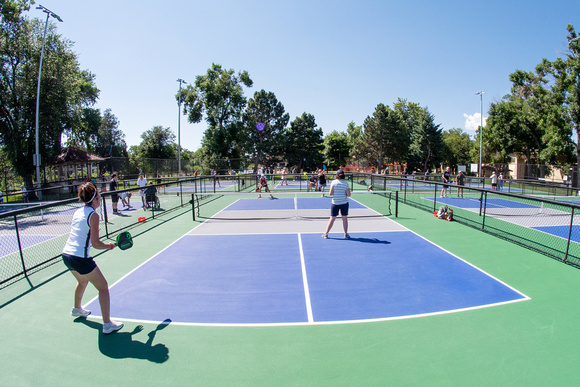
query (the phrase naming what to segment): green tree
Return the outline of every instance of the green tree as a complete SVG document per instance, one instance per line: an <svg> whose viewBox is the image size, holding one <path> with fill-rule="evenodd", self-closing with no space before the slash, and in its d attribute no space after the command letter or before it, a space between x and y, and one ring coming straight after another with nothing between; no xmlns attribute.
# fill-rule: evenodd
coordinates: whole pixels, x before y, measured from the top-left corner
<svg viewBox="0 0 580 387"><path fill-rule="evenodd" d="M536 67L536 72L541 75L551 75L553 79L551 83L552 99L551 109L546 112L546 120L555 129L548 132L544 139L550 149L549 155L541 157L551 158L553 153L568 154L568 144L563 139L567 134L576 149L576 162L580 166L580 38L572 25L568 23L567 30L567 45L568 51L564 58L560 57L553 62L544 59L541 64ZM576 141L571 140L574 131L576 135ZM570 126L564 129L565 123Z"/></svg>
<svg viewBox="0 0 580 387"><path fill-rule="evenodd" d="M376 106L375 111L372 116L369 116L364 120L362 140L359 144L359 149L355 150L359 159L363 152L370 164L376 166L380 170L385 162L394 162L403 160L407 155L409 144L409 134L403 129L400 115L386 105L381 103Z"/></svg>
<svg viewBox="0 0 580 387"><path fill-rule="evenodd" d="M324 159L323 152L324 148L322 128L317 128L314 116L308 113L303 113L300 117L296 117L295 120L290 123L290 127L285 130L284 137L284 144L285 148L284 157L291 166L297 166L298 170L302 170L311 171L321 167Z"/></svg>
<svg viewBox="0 0 580 387"><path fill-rule="evenodd" d="M454 128L442 133L442 140L444 144L443 153L443 161L445 165L455 167L458 165L468 165L472 160L470 152L474 147L474 142L470 139L469 135L458 128Z"/></svg>
<svg viewBox="0 0 580 387"><path fill-rule="evenodd" d="M132 148L137 156L144 158L159 159L172 159L176 158L176 148L175 144L176 136L169 128L164 128L159 125L141 134L142 141L137 148Z"/></svg>
<svg viewBox="0 0 580 387"><path fill-rule="evenodd" d="M125 135L119 128L119 122L115 115L112 114L111 109L106 109L102 115L99 109L91 108L83 108L73 129L68 133L67 138L66 145L76 147L80 149L85 149L89 152L102 157L127 157L128 154L125 139Z"/></svg>
<svg viewBox="0 0 580 387"><path fill-rule="evenodd" d="M270 168L274 162L278 161L283 152L284 130L289 120L289 114L285 112L283 104L277 100L275 94L271 92L267 92L263 90L255 93L253 98L249 100L243 116L244 125L241 131L239 141L245 154L251 155L254 165L255 172L260 164Z"/></svg>
<svg viewBox="0 0 580 387"><path fill-rule="evenodd" d="M511 93L498 102L491 105L487 124L483 132L483 138L485 145L486 157L487 161L507 162L510 154L524 155L528 162L547 163L557 163L560 158L564 157L569 160L572 156L571 128L566 117L566 108L562 94L556 91L554 87L548 87L550 82L546 77L546 70L549 66L545 61L537 67L535 73L518 70L510 75L512 86Z"/></svg>
<svg viewBox="0 0 580 387"><path fill-rule="evenodd" d="M343 132L333 131L324 137L324 151L325 163L328 169L336 169L341 166L346 164L345 160L350 157L350 149L351 151L350 139L347 133Z"/></svg>
<svg viewBox="0 0 580 387"><path fill-rule="evenodd" d="M111 109L105 109L101 118L96 138L91 145L91 149L94 149L96 154L103 157L128 157L127 146L125 139L125 135L119 128L119 122L116 116L112 114Z"/></svg>
<svg viewBox="0 0 580 387"><path fill-rule="evenodd" d="M434 124L434 116L426 109L420 109L418 116L411 132L411 142L409 147L408 166L408 170L415 170L418 166L424 172L430 169L438 163L442 161L443 149L442 130L439 124Z"/></svg>
<svg viewBox="0 0 580 387"><path fill-rule="evenodd" d="M28 187L32 187L32 178L35 168L32 162L32 156L35 152L36 89L41 48L44 30L44 22L37 20L29 20L21 14L30 8L31 1L3 1L0 31L0 138L4 151L19 175L23 176ZM98 90L94 85L94 77L90 72L80 70L76 55L72 50L72 42L56 34L54 25L50 23L47 34L43 62L41 85L39 125L39 148L43 165L61 151L61 136L72 128L76 121L76 116L80 109L93 105L98 97Z"/></svg>
<svg viewBox="0 0 580 387"><path fill-rule="evenodd" d="M195 86L189 85L182 90L182 95L175 98L184 98L184 113L188 115L189 123L199 123L204 117L208 125L202 140L202 146L205 162L214 168L223 167L225 161L230 160L234 162L233 168L237 168L241 155L240 132L243 126L242 117L246 104L246 99L243 93L243 86L250 87L254 84L246 70L236 74L232 69L226 70L220 65L214 63L205 75L196 77Z"/></svg>

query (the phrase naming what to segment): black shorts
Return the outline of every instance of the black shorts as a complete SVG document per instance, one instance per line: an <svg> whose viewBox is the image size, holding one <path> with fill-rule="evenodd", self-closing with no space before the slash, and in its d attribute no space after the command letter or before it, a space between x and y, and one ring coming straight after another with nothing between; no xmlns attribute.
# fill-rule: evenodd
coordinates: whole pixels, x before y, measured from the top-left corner
<svg viewBox="0 0 580 387"><path fill-rule="evenodd" d="M117 203L119 201L119 197L118 194L112 194L111 197L111 199L113 203Z"/></svg>
<svg viewBox="0 0 580 387"><path fill-rule="evenodd" d="M62 254L63 261L65 265L69 270L73 271L77 271L79 274L84 275L91 273L97 266L93 259L94 258L83 258L66 254Z"/></svg>
<svg viewBox="0 0 580 387"><path fill-rule="evenodd" d="M341 215L344 216L348 216L349 204L350 203L346 203L344 204L332 204L331 207L331 217L335 217L338 216L340 210Z"/></svg>

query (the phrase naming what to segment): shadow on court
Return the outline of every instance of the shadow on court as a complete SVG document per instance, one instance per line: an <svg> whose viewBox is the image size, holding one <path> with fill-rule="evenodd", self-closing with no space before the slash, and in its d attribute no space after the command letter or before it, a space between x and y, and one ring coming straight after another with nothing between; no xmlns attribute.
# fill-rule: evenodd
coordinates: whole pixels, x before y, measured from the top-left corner
<svg viewBox="0 0 580 387"><path fill-rule="evenodd" d="M346 241L350 241L366 243L375 244L391 244L391 242L386 240L382 240L375 238L355 237L351 236L350 238L346 239L341 237L337 238L332 238L329 234L329 239L337 239Z"/></svg>
<svg viewBox="0 0 580 387"><path fill-rule="evenodd" d="M148 333L149 339L144 343L133 339L133 335L143 331L143 326L139 325L131 332L121 330L108 335L102 333L102 324L82 318L76 318L74 322L83 324L98 331L98 341L99 349L103 355L116 359L130 358L147 360L157 363L165 363L169 358L169 349L162 343L152 345L157 332L165 328L171 323L171 319L167 319L158 325L155 329Z"/></svg>

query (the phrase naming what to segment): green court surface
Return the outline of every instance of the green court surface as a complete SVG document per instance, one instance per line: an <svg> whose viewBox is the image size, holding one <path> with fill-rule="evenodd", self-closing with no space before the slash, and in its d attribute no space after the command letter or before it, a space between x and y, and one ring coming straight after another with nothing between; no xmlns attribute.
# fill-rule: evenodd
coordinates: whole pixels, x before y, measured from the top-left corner
<svg viewBox="0 0 580 387"><path fill-rule="evenodd" d="M444 222L425 212L400 204L397 222L529 296L530 300L497 306L446 314L363 323L286 326L203 326L142 324L125 320L122 331L106 336L100 333L100 319L74 319L69 314L72 303L74 280L60 262L32 277L33 289L24 281L0 291L1 385L6 386L53 386L92 385L133 386L411 386L474 386L505 385L522 386L573 385L580 382L577 367L580 360L579 308L577 298L580 293L580 271L543 255L454 222ZM96 261L111 285L194 227L191 212L184 209L130 229L135 245L128 251L115 250L98 255ZM97 294L90 284L83 300L87 302Z"/></svg>

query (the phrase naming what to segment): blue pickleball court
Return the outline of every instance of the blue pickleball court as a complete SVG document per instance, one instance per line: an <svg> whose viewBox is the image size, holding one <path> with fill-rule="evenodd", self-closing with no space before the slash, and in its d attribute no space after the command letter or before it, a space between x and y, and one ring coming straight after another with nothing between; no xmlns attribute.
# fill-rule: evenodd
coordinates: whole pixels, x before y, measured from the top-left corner
<svg viewBox="0 0 580 387"><path fill-rule="evenodd" d="M319 233L250 234L218 235L188 234L125 277L111 288L112 306L111 315L119 319L142 321L161 321L168 318L175 323L192 324L307 324L362 321L409 317L484 307L528 299L523 294L409 231L351 233L351 239L343 239L341 234L331 234L328 240L321 239ZM99 311L98 300L92 300L87 307L95 312Z"/></svg>

